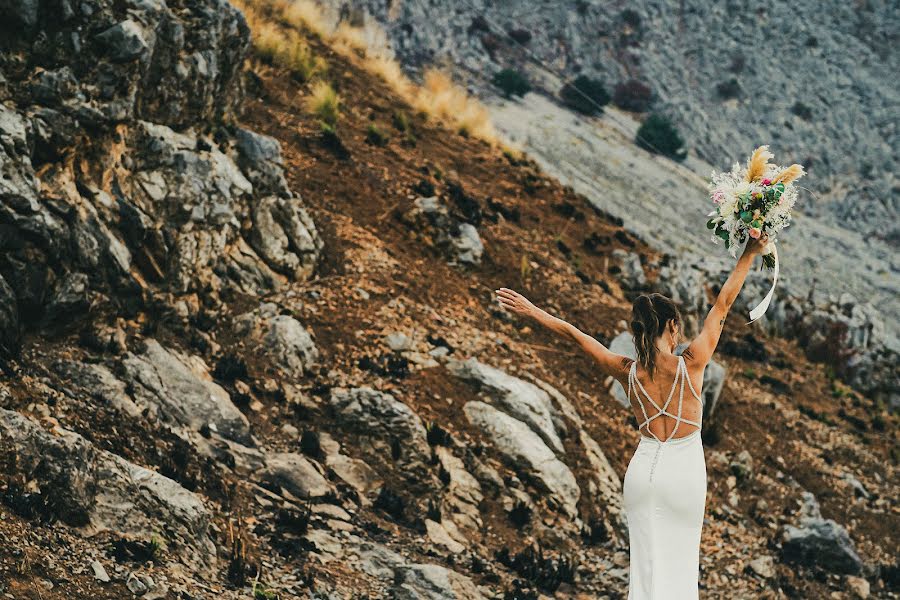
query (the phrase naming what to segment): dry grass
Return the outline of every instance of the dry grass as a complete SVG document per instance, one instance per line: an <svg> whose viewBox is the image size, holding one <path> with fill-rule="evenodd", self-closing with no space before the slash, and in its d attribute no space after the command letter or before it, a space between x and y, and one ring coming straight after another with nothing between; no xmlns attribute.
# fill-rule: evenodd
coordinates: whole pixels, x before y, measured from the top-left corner
<svg viewBox="0 0 900 600"><path fill-rule="evenodd" d="M425 72L423 84L419 89L414 103L417 109L455 127L458 132L481 139L493 144L498 144L496 133L491 122L488 110L479 102L468 94L464 89L453 82L449 75L436 69L430 69Z"/></svg>
<svg viewBox="0 0 900 600"><path fill-rule="evenodd" d="M313 84L311 92L305 99L306 107L308 111L318 117L320 121L333 129L335 127L340 116L340 98L331 85L326 82L320 80Z"/></svg>
<svg viewBox="0 0 900 600"><path fill-rule="evenodd" d="M464 89L453 82L449 75L436 69L426 71L422 85L417 85L406 76L396 60L382 52L369 47L366 32L345 22L332 25L324 10L312 0L235 0L234 4L243 11L253 32L254 48L261 60L287 68L304 81L309 81L322 74L326 67L324 61L314 56L297 32L308 32L316 35L331 46L333 50L380 78L403 99L417 110L454 131L485 141L495 147L503 147L496 134L487 109Z"/></svg>
<svg viewBox="0 0 900 600"><path fill-rule="evenodd" d="M234 4L243 11L252 32L252 40L254 52L259 59L266 63L280 66L285 68L302 81L309 81L322 74L328 69L324 60L314 54L304 40L295 30L280 27L265 13L236 0Z"/></svg>
<svg viewBox="0 0 900 600"><path fill-rule="evenodd" d="M301 30L305 30L318 36L323 39L328 38L332 29L321 7L315 2L311 0L277 0L270 2L260 2L270 6L273 13L286 25Z"/></svg>
<svg viewBox="0 0 900 600"><path fill-rule="evenodd" d="M336 51L343 55L355 54L361 57L365 57L369 49L365 33L361 28L354 27L342 21L333 32L330 37L331 45Z"/></svg>

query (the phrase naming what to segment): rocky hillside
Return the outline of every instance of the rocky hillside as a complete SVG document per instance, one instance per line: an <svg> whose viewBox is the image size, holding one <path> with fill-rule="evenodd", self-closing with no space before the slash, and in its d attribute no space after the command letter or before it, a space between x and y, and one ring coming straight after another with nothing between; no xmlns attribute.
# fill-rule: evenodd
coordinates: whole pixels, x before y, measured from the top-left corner
<svg viewBox="0 0 900 600"><path fill-rule="evenodd" d="M706 184L709 173L743 159L758 143L770 143L779 163L802 162L808 167L795 224L780 236L782 278L773 306L760 325L780 335L805 337L793 331L795 321L819 330L824 319L852 332L835 341L859 356L841 368L852 385L900 407L900 381L893 373L900 351L900 267L895 246L897 141L893 119L899 99L887 73L897 69L890 26L898 16L889 6L869 3L822 12L820 3L778 3L758 8L739 4L611 3L607 2L545 3L522 11L513 4L485 5L464 0L438 12L428 2L333 2L334 16L365 25L373 39L383 39L413 74L437 60L489 101L497 129L504 139L528 151L546 172L585 195L597 208L624 220L625 227L653 246L677 255L690 278L706 278L728 267L703 224L708 208ZM656 156L635 145L636 132L649 111L671 117L691 150L684 164ZM577 76L588 78L582 87L599 86L612 101L599 116L585 117L563 105L565 85ZM504 98L493 79L503 68L529 80L533 91L520 98ZM765 273L752 276L745 304L754 306L769 288ZM740 40L767 40L779 48L777 66Z"/></svg>
<svg viewBox="0 0 900 600"><path fill-rule="evenodd" d="M447 58L478 88L489 90L491 76L503 67L515 67L528 74L536 86L556 96L563 84L553 74L569 79L582 74L603 81L611 93L617 84L633 81L650 87L655 108L672 115L696 155L722 168L743 159L758 139L772 142L788 164L798 160L811 168L822 203L807 207L809 213L897 245L897 169L899 148L896 128L897 92L890 75L900 68L896 46L900 15L891 2L774 2L762 5L746 2L605 1L546 2L535 5L459 0L438 11L430 1L386 2L361 0L354 2L330 2L352 18L376 17L403 63L419 68ZM538 61L552 68L553 75L537 66Z"/></svg>
<svg viewBox="0 0 900 600"><path fill-rule="evenodd" d="M694 321L724 273L707 282L665 277L677 263L626 231L621 222L543 173L534 162L446 129L360 65L364 58L298 31L340 96L340 117L327 129L305 108L313 87L282 67L246 60L251 35L242 13L217 0L121 4L84 0L74 4L19 3L0 38L0 366L0 593L16 599L127 598L622 598L627 582L627 552L619 486L637 437L631 416L588 360L500 310L491 296L499 284L520 288L543 305L627 352L622 330L632 293L678 280L686 313ZM711 482L702 550L705 598L898 597L897 422L882 400L851 390L836 369L806 359L811 346L827 353L829 337L789 341L752 332L733 319L708 380L705 442Z"/></svg>

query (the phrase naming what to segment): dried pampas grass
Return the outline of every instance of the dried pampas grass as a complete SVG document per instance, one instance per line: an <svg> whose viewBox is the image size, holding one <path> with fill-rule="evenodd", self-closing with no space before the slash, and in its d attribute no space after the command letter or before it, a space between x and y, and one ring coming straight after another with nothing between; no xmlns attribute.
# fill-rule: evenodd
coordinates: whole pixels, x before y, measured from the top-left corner
<svg viewBox="0 0 900 600"><path fill-rule="evenodd" d="M746 181L752 182L763 177L769 160L775 156L768 149L768 145L763 145L755 149L748 162Z"/></svg>
<svg viewBox="0 0 900 600"><path fill-rule="evenodd" d="M774 183L782 183L786 185L791 182L802 177L805 173L803 166L795 163L784 169L775 176L772 181Z"/></svg>

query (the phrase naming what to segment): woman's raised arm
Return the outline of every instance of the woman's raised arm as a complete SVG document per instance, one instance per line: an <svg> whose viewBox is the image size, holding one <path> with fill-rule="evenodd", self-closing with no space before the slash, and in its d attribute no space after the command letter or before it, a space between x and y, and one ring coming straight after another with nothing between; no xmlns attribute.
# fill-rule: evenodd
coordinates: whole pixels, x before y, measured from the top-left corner
<svg viewBox="0 0 900 600"><path fill-rule="evenodd" d="M549 330L564 338L574 341L592 358L597 362L604 373L618 378L622 370L631 362L627 357L612 352L596 339L580 330L573 325L548 313L535 305L519 293L507 288L501 288L496 291L497 297L501 305L515 313L532 319Z"/></svg>
<svg viewBox="0 0 900 600"><path fill-rule="evenodd" d="M755 257L762 252L769 240L765 234L759 239L750 239L732 272L722 287L715 302L709 311L700 334L694 339L684 353L685 357L698 365L705 366L711 358L719 341L728 313L742 288Z"/></svg>

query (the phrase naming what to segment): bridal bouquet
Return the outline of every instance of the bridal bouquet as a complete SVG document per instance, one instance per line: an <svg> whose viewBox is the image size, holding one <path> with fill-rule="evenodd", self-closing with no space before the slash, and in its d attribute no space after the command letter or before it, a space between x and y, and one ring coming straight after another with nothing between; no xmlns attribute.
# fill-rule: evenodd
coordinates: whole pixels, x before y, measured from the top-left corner
<svg viewBox="0 0 900 600"><path fill-rule="evenodd" d="M768 234L769 242L763 253L763 261L766 267L775 270L773 285L765 300L751 312L751 323L764 313L773 295L778 274L777 252L775 246L777 234L790 224L792 209L797 198L797 189L793 183L805 174L803 166L798 164L783 167L767 162L775 156L763 145L755 149L745 167L735 162L730 172L713 172L709 186L710 197L717 207L708 215L707 228L714 232L713 240L723 239L732 256L736 256L739 245L747 241L748 237L757 239L764 233Z"/></svg>

